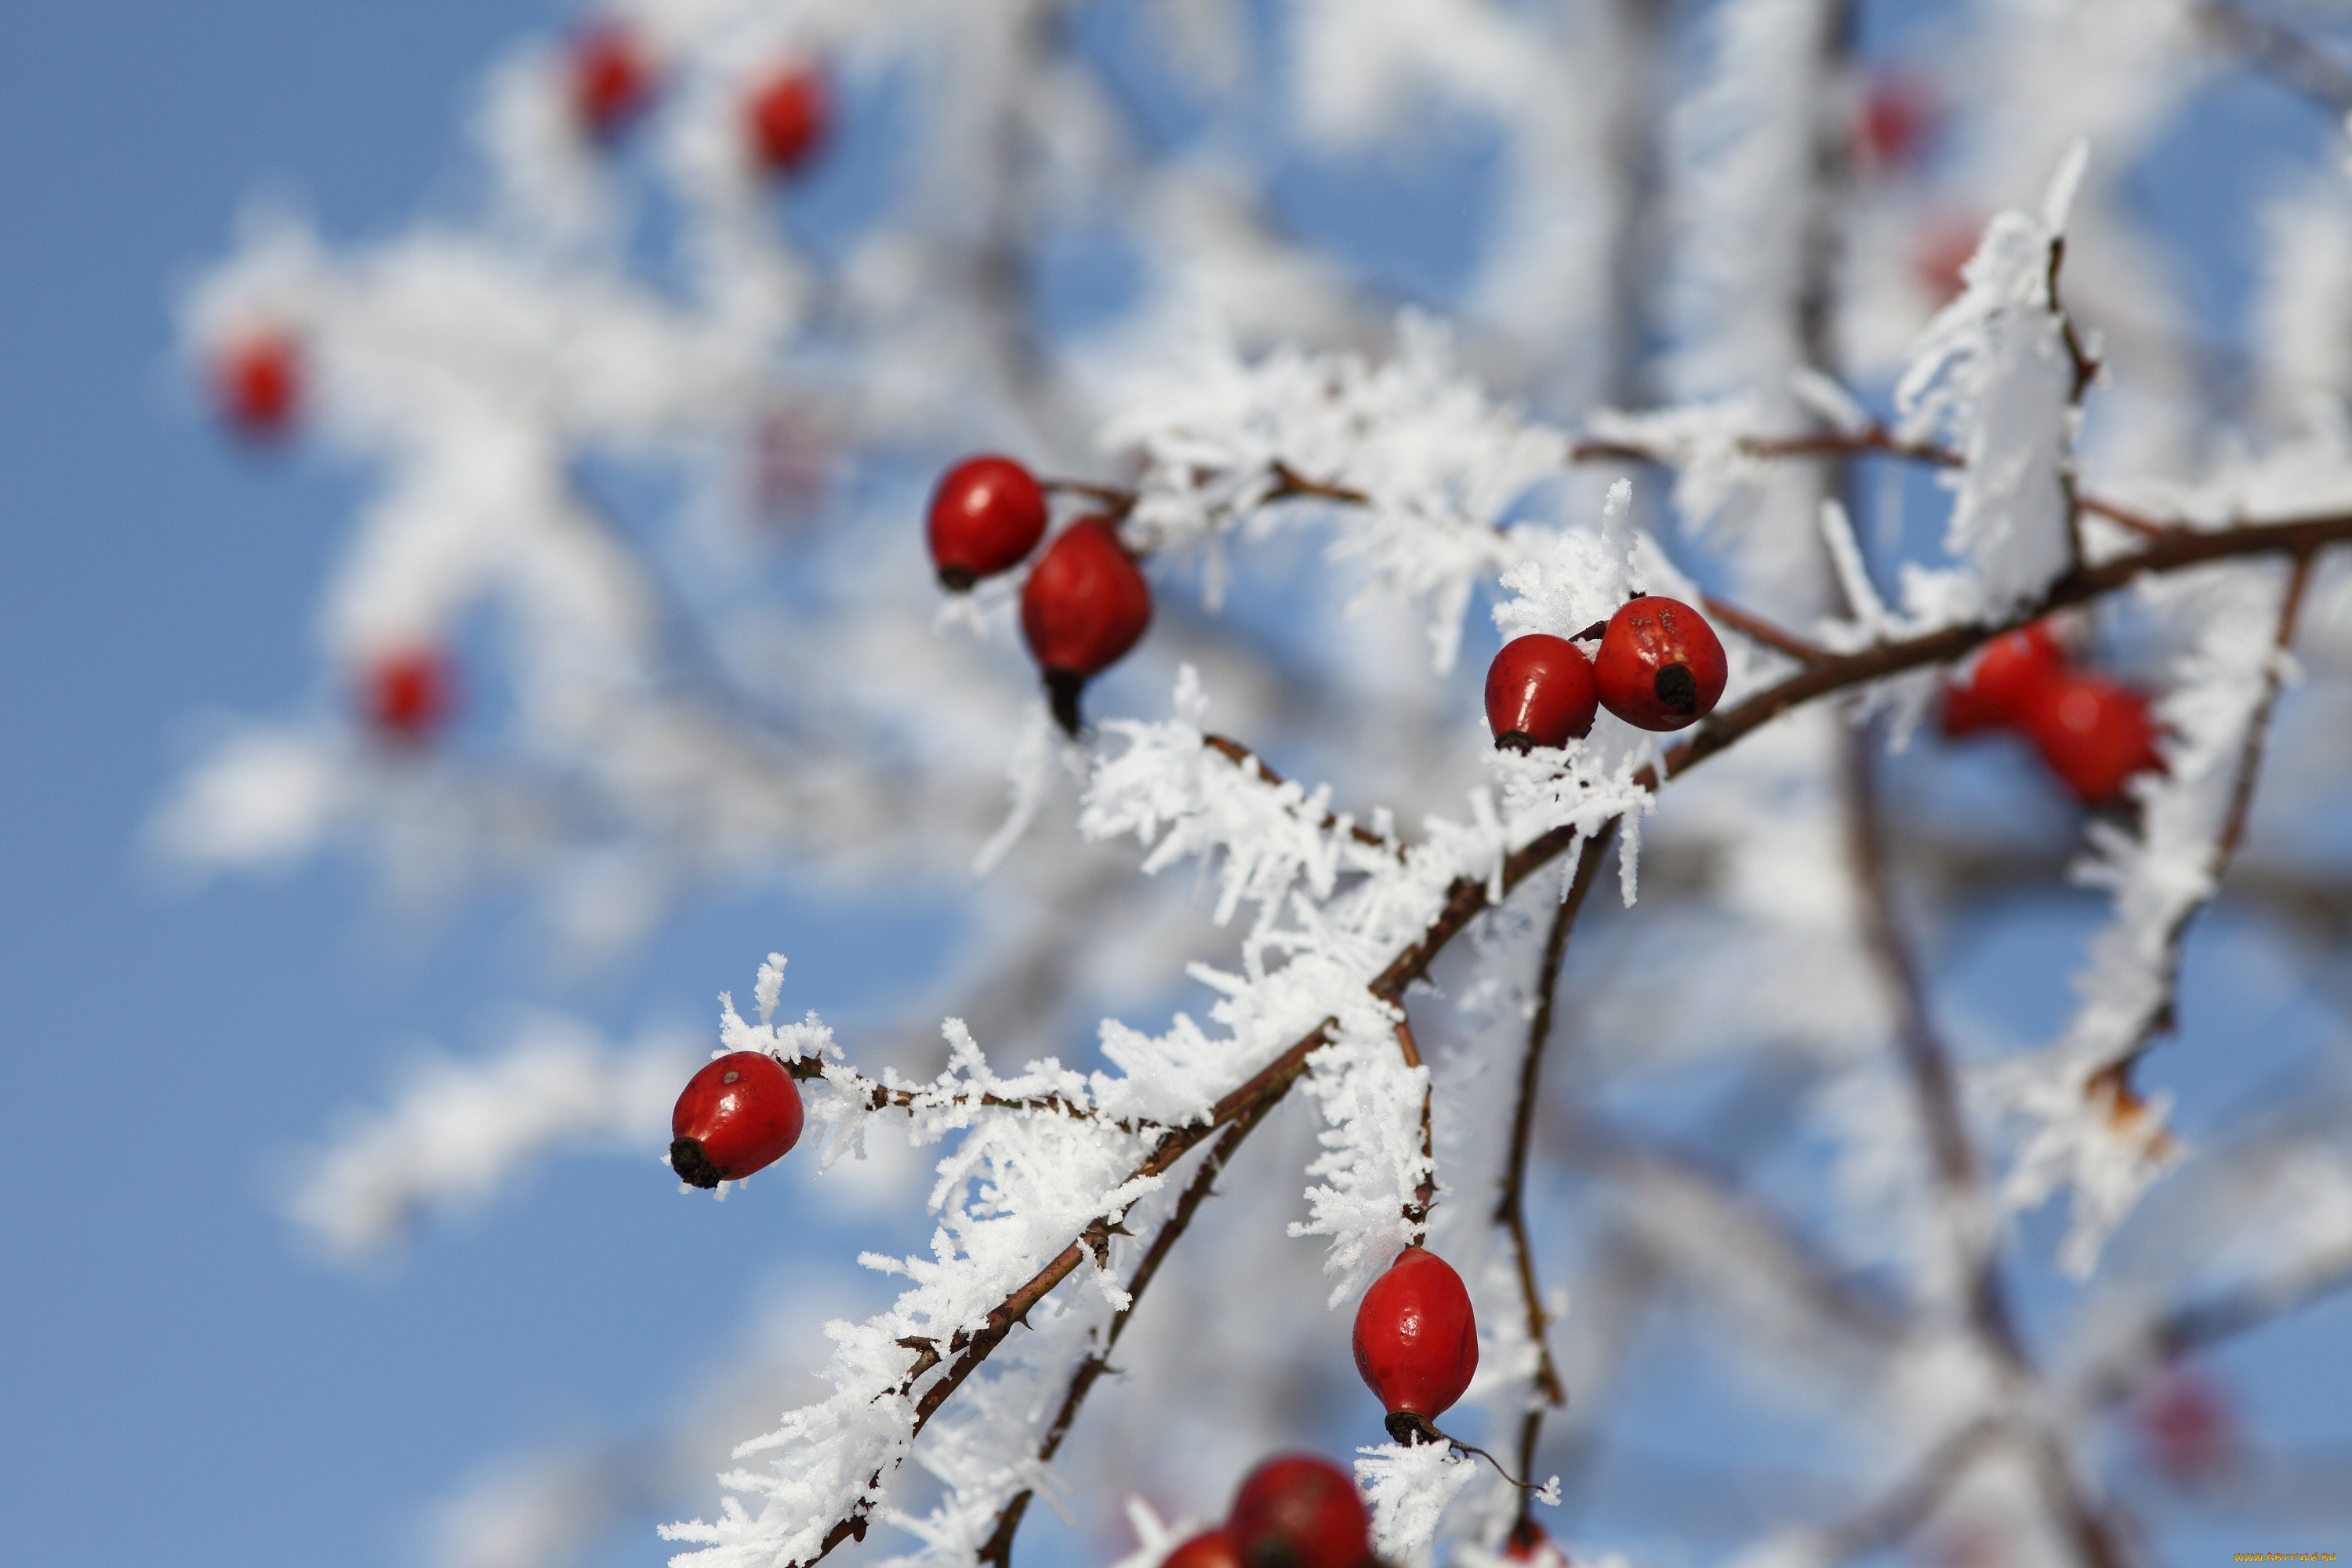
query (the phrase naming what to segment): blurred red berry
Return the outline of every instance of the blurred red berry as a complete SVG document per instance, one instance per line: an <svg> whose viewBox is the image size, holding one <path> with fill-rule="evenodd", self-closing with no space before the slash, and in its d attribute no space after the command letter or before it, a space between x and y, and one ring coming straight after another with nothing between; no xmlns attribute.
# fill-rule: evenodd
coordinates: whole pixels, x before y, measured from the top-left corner
<svg viewBox="0 0 2352 1568"><path fill-rule="evenodd" d="M931 499L928 520L928 542L941 585L953 593L967 591L980 579L1006 571L1025 558L1043 536L1047 523L1047 505L1042 488L1025 467L1002 456L980 455L958 463L942 477Z"/></svg>
<svg viewBox="0 0 2352 1568"><path fill-rule="evenodd" d="M745 106L746 130L752 153L761 168L778 175L798 173L820 152L832 122L830 95L824 75L812 65L795 65L775 73L757 89Z"/></svg>
<svg viewBox="0 0 2352 1568"><path fill-rule="evenodd" d="M781 1158L793 1147L802 1132L804 1114L801 1096L790 1074L772 1058L760 1051L739 1051L714 1058L690 1078L674 1108L671 1165L681 1179L697 1187L714 1188L723 1180L740 1180Z"/></svg>
<svg viewBox="0 0 2352 1568"><path fill-rule="evenodd" d="M409 745L423 744L443 727L454 708L454 682L445 660L433 650L420 649L388 656L373 662L365 671L361 697L363 712L371 728L383 738Z"/></svg>
<svg viewBox="0 0 2352 1568"><path fill-rule="evenodd" d="M1024 636L1042 671L1056 720L1066 732L1076 735L1082 722L1077 700L1087 681L1127 653L1147 630L1152 612L1149 584L1107 517L1078 521L1059 535L1033 569L1022 591L1021 615Z"/></svg>
<svg viewBox="0 0 2352 1568"><path fill-rule="evenodd" d="M1485 686L1486 711L1496 745L1526 751L1533 747L1557 748L1589 734L1600 701L1591 660L1573 642L1548 634L1530 634L1506 644L1490 665Z"/></svg>
<svg viewBox="0 0 2352 1568"><path fill-rule="evenodd" d="M2135 1402L2130 1410L2131 1425L2148 1462L2169 1480L2185 1484L2210 1479L2231 1465L2240 1447L2236 1420L2226 1392L2210 1379L2189 1367L2174 1366L2164 1371Z"/></svg>
<svg viewBox="0 0 2352 1568"><path fill-rule="evenodd" d="M1937 116L1935 98L1925 82L1907 72L1893 71L1872 80L1857 115L1854 138L1864 163L1881 171L1901 169L1916 163L1936 126Z"/></svg>
<svg viewBox="0 0 2352 1568"><path fill-rule="evenodd" d="M1402 1443L1432 1436L1429 1422L1456 1403L1472 1380L1478 1363L1478 1341L1472 1302L1463 1280L1452 1267L1424 1247L1406 1247L1366 1292L1356 1317L1352 1342L1357 1367L1365 1383L1383 1403L1390 1434Z"/></svg>
<svg viewBox="0 0 2352 1568"><path fill-rule="evenodd" d="M1941 730L1947 736L1957 737L1999 729L2021 727L2046 688L2063 672L2066 653L2045 622L2037 622L1993 639L1982 649L1966 681L1946 687L1940 716Z"/></svg>
<svg viewBox="0 0 2352 1568"><path fill-rule="evenodd" d="M1654 595L1630 600L1608 621L1594 664L1599 700L1617 716L1643 729L1667 732L1685 728L1715 709L1728 679L1724 647L1703 615L1685 603Z"/></svg>
<svg viewBox="0 0 2352 1568"><path fill-rule="evenodd" d="M1239 1547L1229 1530L1222 1526L1191 1537L1173 1549L1161 1563L1161 1568L1244 1568Z"/></svg>
<svg viewBox="0 0 2352 1568"><path fill-rule="evenodd" d="M1240 1547L1244 1568L1364 1568L1370 1548L1368 1513L1349 1475L1318 1456L1297 1454L1280 1457L1262 1464L1245 1479L1236 1495L1227 1527Z"/></svg>
<svg viewBox="0 0 2352 1568"><path fill-rule="evenodd" d="M1541 1564L1546 1568L1568 1568L1569 1560L1540 1526L1531 1519L1522 1519L1514 1527L1504 1545L1503 1557L1508 1562Z"/></svg>
<svg viewBox="0 0 2352 1568"><path fill-rule="evenodd" d="M1965 268L1977 251L1982 237L1983 225L1969 216L1949 216L1931 222L1915 237L1909 259L1915 279L1938 307L1961 295L1966 287Z"/></svg>
<svg viewBox="0 0 2352 1568"><path fill-rule="evenodd" d="M2048 767L2085 805L2107 805L2123 797L2128 778L2163 766L2156 745L2157 734L2144 696L2122 684L2094 673L2073 671L2060 675L2046 685L2027 713L2027 731Z"/></svg>
<svg viewBox="0 0 2352 1568"><path fill-rule="evenodd" d="M302 389L302 368L298 346L290 335L267 330L248 335L223 351L215 366L215 394L223 416L237 433L258 440L283 437L299 412Z"/></svg>
<svg viewBox="0 0 2352 1568"><path fill-rule="evenodd" d="M652 68L636 34L624 23L609 18L592 24L574 40L569 63L570 94L576 122L591 136L601 141L614 138L641 110L651 93Z"/></svg>

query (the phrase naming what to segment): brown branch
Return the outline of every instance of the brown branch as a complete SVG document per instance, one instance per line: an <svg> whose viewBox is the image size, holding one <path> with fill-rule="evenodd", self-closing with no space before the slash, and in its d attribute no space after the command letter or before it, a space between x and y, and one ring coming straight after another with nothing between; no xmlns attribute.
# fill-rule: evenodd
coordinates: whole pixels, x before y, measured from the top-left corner
<svg viewBox="0 0 2352 1568"><path fill-rule="evenodd" d="M2179 961L2186 931L2197 914L2215 896L2242 839L2259 777L2273 713L2281 689L2282 666L2294 642L2313 569L2314 554L2308 552L2297 554L2282 597L2273 642L2273 657L2264 674L2261 694L2248 717L2228 805L2208 859L2208 893L2180 910L2164 933L2160 1002L2148 1015L2132 1048L2094 1079L2095 1086L2104 1079L2120 1114L2137 1108L2127 1080L2132 1064L2148 1048L2156 1036L2175 1027Z"/></svg>
<svg viewBox="0 0 2352 1568"><path fill-rule="evenodd" d="M1403 1216L1413 1227L1412 1246L1420 1246L1425 1236L1427 1219L1436 1198L1433 1121L1433 1084L1425 1078L1419 1115L1424 1173L1417 1185L1412 1201L1402 1207ZM1404 1063L1409 1069L1423 1070L1424 1063L1403 1005L1398 1002L1395 1032Z"/></svg>
<svg viewBox="0 0 2352 1568"><path fill-rule="evenodd" d="M1953 627L1821 660L1730 710L1712 716L1664 757L1662 768L1636 775L1647 788L1686 771L1803 702L1965 655L1980 643L2058 608L2114 591L2147 574L2173 571L2223 559L2271 552L2306 553L2352 538L2352 514L2338 513L2168 537L2132 555L2069 573L2037 605L2002 624ZM909 1342L917 1356L899 1389L905 1397L950 1354L957 1358L918 1400L913 1436L1038 1302L1072 1273L1084 1257L1107 1248L1112 1221L1097 1215L1065 1250L992 1311L978 1331L956 1336L943 1352L934 1341ZM1167 1131L1129 1178L1164 1174L1183 1154L1254 1108L1278 1100L1304 1072L1308 1057L1328 1041L1336 1023L1328 1019L1213 1105L1206 1121ZM1463 878L1451 886L1445 904L1419 938L1402 949L1367 987L1374 997L1394 1005L1444 949L1489 905L1487 882ZM1586 856L1598 858L1603 841L1563 825L1507 856L1499 880L1506 894L1580 842ZM869 1504L862 1503L828 1531L817 1557L866 1531Z"/></svg>
<svg viewBox="0 0 2352 1568"><path fill-rule="evenodd" d="M1702 605L1710 616L1756 642L1809 665L1828 656L1826 650L1812 642L1788 632L1769 621L1711 594L1702 596Z"/></svg>
<svg viewBox="0 0 2352 1568"><path fill-rule="evenodd" d="M938 1105L979 1105L992 1108L1057 1113L1076 1120L1099 1121L1133 1134L1160 1131L1160 1123L1139 1119L1106 1120L1093 1108L1080 1105L1056 1094L1024 1097L1004 1097L993 1093L942 1092L924 1088L895 1088L852 1072L856 1081L856 1091L870 1110L878 1110L894 1107L912 1110L919 1101ZM824 1078L827 1063L823 1058L805 1056L778 1061L795 1080L804 1081Z"/></svg>
<svg viewBox="0 0 2352 1568"><path fill-rule="evenodd" d="M2285 26L2231 0L2206 0L2199 8L2199 18L2218 39L2284 84L2337 117L2352 110L2352 68L2321 47Z"/></svg>
<svg viewBox="0 0 2352 1568"><path fill-rule="evenodd" d="M2118 503L2086 495L2078 497L2076 504L2081 510L2101 516L2148 539L2161 538L2173 531L2181 525L2162 521Z"/></svg>
<svg viewBox="0 0 2352 1568"><path fill-rule="evenodd" d="M1575 875L1555 911L1543 949L1536 986L1536 1005L1522 1060L1513 1114L1511 1138L1495 1222L1507 1227L1512 1242L1528 1338L1538 1352L1533 1390L1540 1395L1523 1414L1517 1453L1517 1475L1531 1478L1547 1406L1564 1405L1567 1397L1548 1342L1549 1316L1545 1309L1525 1212L1526 1180L1543 1057L1552 1033L1557 990L1570 931L1590 892L1616 827L1613 822L1598 834L1590 853L1580 856ZM1520 1490L1517 1525L1527 1521L1532 1494Z"/></svg>
<svg viewBox="0 0 2352 1568"><path fill-rule="evenodd" d="M1858 430L1779 437L1745 437L1736 444L1741 455L1764 459L1851 457L1878 455L1944 468L1965 467L1966 459L1960 453L1935 442L1905 440L1883 425L1874 424ZM1580 440L1570 445L1569 455L1570 462L1638 462L1669 468L1677 466L1666 454L1638 443L1609 440Z"/></svg>
<svg viewBox="0 0 2352 1568"><path fill-rule="evenodd" d="M1082 1405L1098 1379L1110 1369L1110 1356L1147 1289L1236 1151L1276 1102L1269 1098L1256 1104L1226 1128L1193 1175L1167 1222L1163 1224L1126 1284L1129 1304L1113 1314L1099 1349L1081 1361L1037 1449L1038 1461L1048 1464L1055 1456ZM977 1553L978 1561L1009 1568L1013 1543L1034 1490L1024 1487L1000 1509L991 1534Z"/></svg>
<svg viewBox="0 0 2352 1568"><path fill-rule="evenodd" d="M1202 738L1204 745L1224 756L1246 772L1254 769L1259 778L1271 786L1278 788L1286 782L1283 775L1267 766L1253 750L1243 743L1220 734L1205 733ZM1368 847L1398 852L1398 847L1393 842L1351 822L1349 829L1351 838ZM1336 814L1327 813L1320 825L1327 831L1338 827L1340 819Z"/></svg>
<svg viewBox="0 0 2352 1568"><path fill-rule="evenodd" d="M2010 1308L1991 1229L1983 1213L1978 1167L1948 1053L1934 1026L1921 975L1898 922L1877 807L1871 735L1856 729L1845 736L1847 772L1846 814L1852 869L1861 900L1864 942L1882 974L1896 1016L1896 1043L1920 1121L1927 1132L1963 1289L1968 1322L1981 1349L2004 1375L2006 1401L2030 1418L2033 1402L2025 1392L2040 1383ZM2038 1422L2025 1445L2048 1506L2086 1568L2120 1568L2124 1559L2115 1528L2085 1495L2056 1436Z"/></svg>
<svg viewBox="0 0 2352 1568"><path fill-rule="evenodd" d="M1825 1533L1815 1557L1821 1563L1833 1564L1897 1544L1925 1522L2003 1433L2000 1423L1987 1417L1969 1424L1937 1444L1906 1478L1874 1502Z"/></svg>

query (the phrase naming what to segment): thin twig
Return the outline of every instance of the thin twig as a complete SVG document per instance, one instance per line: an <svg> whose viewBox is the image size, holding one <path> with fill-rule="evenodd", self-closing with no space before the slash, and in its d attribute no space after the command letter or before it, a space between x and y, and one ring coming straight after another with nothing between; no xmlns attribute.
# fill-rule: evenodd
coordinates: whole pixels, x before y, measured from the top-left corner
<svg viewBox="0 0 2352 1568"><path fill-rule="evenodd" d="M1876 804L1872 735L1856 729L1845 736L1847 772L1846 812L1851 865L1860 898L1865 945L1879 968L1896 1015L1896 1043L1920 1121L1928 1135L1933 1167L1963 1289L1968 1323L1983 1352L2004 1374L2006 1400L2030 1421L2040 1380L2017 1329L2000 1274L1993 1226L1984 1209L1978 1166L1949 1056L1934 1026L1916 963L1899 926ZM2124 1561L2115 1529L2082 1490L2063 1446L2047 1427L2036 1423L2025 1443L2048 1506L2087 1568L2118 1568Z"/></svg>
<svg viewBox="0 0 2352 1568"><path fill-rule="evenodd" d="M1235 1152L1276 1102L1270 1099L1261 1102L1227 1127L1195 1172L1167 1222L1163 1224L1126 1284L1129 1303L1113 1314L1099 1349L1084 1358L1073 1374L1062 1402L1035 1452L1039 1463L1049 1463L1055 1456L1090 1391L1110 1366L1110 1356L1146 1290ZM1024 1487L1000 1509L992 1532L977 1554L979 1561L1008 1568L1014 1539L1034 1490Z"/></svg>
<svg viewBox="0 0 2352 1568"><path fill-rule="evenodd" d="M2273 714L2281 689L2284 665L2297 632L2300 613L2312 576L2314 555L2306 552L2297 554L2281 600L2273 644L2273 656L2265 670L2261 692L2248 718L2227 807L2207 862L2208 893L2180 909L2164 933L2160 1003L2150 1011L2132 1048L2108 1068L2118 1110L2129 1110L2137 1105L2130 1094L2128 1077L2131 1065L2152 1043L2156 1036L2174 1028L2180 954L2188 927L2218 889L2242 841L2258 782Z"/></svg>
<svg viewBox="0 0 2352 1568"><path fill-rule="evenodd" d="M1823 1535L1812 1560L1832 1565L1893 1545L1906 1538L1930 1517L1942 1501L2004 1432L2000 1423L1989 1417L1972 1422L1938 1443L1907 1477L1885 1494Z"/></svg>
<svg viewBox="0 0 2352 1568"><path fill-rule="evenodd" d="M1716 595L1702 595L1702 605L1710 616L1759 643L1808 665L1827 657L1827 650Z"/></svg>
<svg viewBox="0 0 2352 1568"><path fill-rule="evenodd" d="M2282 82L2336 117L2352 111L2352 68L2311 40L2273 20L2231 0L2206 0L2199 8L2199 18L2219 39Z"/></svg>
<svg viewBox="0 0 2352 1568"><path fill-rule="evenodd" d="M1424 1238L1428 1218L1434 1203L1437 1189L1434 1177L1432 1083L1425 1076L1419 1113L1423 1175L1416 1186L1413 1200L1403 1206L1403 1216L1413 1227L1412 1245L1419 1247ZM1405 1010L1400 1003L1394 1030L1403 1061L1409 1069L1423 1070L1423 1060Z"/></svg>
<svg viewBox="0 0 2352 1568"><path fill-rule="evenodd" d="M1547 1407L1565 1405L1567 1396L1549 1345L1549 1324L1525 1212L1526 1184L1543 1057L1553 1031L1557 991L1570 932L1593 885L1616 826L1613 822L1598 834L1579 858L1576 873L1556 910L1547 935L1536 981L1534 1010L1523 1055L1513 1113L1511 1138L1495 1221L1507 1229L1513 1247L1528 1336L1538 1351L1533 1398L1522 1416L1517 1454L1517 1473L1522 1477L1531 1476ZM1530 1500L1523 1490L1518 1500L1518 1523L1526 1521Z"/></svg>
<svg viewBox="0 0 2352 1568"><path fill-rule="evenodd" d="M1286 782L1283 775L1272 769L1248 746L1222 734L1204 733L1202 740L1204 745L1224 756L1246 772L1254 769L1259 778L1271 786L1278 788ZM1349 829L1351 838L1368 847L1396 852L1399 848L1393 842L1351 821ZM1341 819L1335 814L1327 812L1320 825L1327 832L1338 826Z"/></svg>
<svg viewBox="0 0 2352 1568"><path fill-rule="evenodd" d="M921 1087L893 1087L853 1072L847 1075L856 1081L849 1091L864 1100L869 1110L927 1108L977 1105L998 1109L1050 1112L1078 1120L1100 1121L1132 1134L1162 1131L1161 1124L1140 1119L1107 1120L1097 1110L1053 1093L1030 1097L1003 1097L992 1092L943 1092ZM806 1056L779 1060L788 1075L800 1082L826 1078L828 1063L822 1058ZM826 1079L842 1089L837 1079Z"/></svg>

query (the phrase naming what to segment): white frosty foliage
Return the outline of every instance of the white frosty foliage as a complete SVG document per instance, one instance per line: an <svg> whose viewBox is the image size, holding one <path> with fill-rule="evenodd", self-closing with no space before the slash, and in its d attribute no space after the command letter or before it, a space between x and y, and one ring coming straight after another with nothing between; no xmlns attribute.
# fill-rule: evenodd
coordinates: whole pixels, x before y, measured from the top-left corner
<svg viewBox="0 0 2352 1568"><path fill-rule="evenodd" d="M1374 1546L1383 1560L1414 1568L1425 1568L1433 1560L1432 1547L1442 1513L1458 1493L1475 1478L1478 1461L1442 1442L1404 1446L1390 1443L1360 1449L1354 1467L1360 1486L1371 1507Z"/></svg>
<svg viewBox="0 0 2352 1568"><path fill-rule="evenodd" d="M576 1022L546 1016L527 1021L505 1050L478 1061L430 1057L416 1066L392 1101L381 1110L347 1114L330 1143L307 1160L286 1200L289 1217L334 1255L352 1261L383 1252L435 1212L477 1207L522 1172L564 1148L636 1149L651 1159L665 1144L670 1104L692 1063L679 1040L653 1040L628 1050L611 1047Z"/></svg>
<svg viewBox="0 0 2352 1568"><path fill-rule="evenodd" d="M2033 1207L2062 1190L2072 1194L2074 1219L2060 1257L2070 1272L2084 1277L2095 1265L2105 1238L2178 1153L2165 1125L2169 1096L2126 1102L2092 1080L2137 1048L2168 1016L2175 984L2177 932L2218 885L2218 845L2252 723L2274 687L2292 674L2292 662L2276 647L2281 574L2273 564L2210 568L2194 578L2149 584L2141 590L2199 626L2197 640L2175 669L2176 684L2153 709L2166 733L2164 772L2135 780L2139 833L2095 823L2077 879L2111 890L2115 919L2094 942L2087 969L2076 980L2082 1001L2064 1035L2042 1051L1996 1069L1986 1085L1992 1102L2021 1139L2003 1195L2015 1207Z"/></svg>
<svg viewBox="0 0 2352 1568"><path fill-rule="evenodd" d="M1566 460L1566 437L1495 403L1454 370L1447 333L1425 319L1409 315L1400 321L1396 357L1377 366L1356 355L1309 355L1285 349L1251 365L1223 338L1203 331L1160 374L1134 381L1103 434L1106 447L1139 451L1145 464L1130 526L1161 546L1195 545L1208 552L1212 599L1217 595L1224 536L1240 524L1257 531L1277 527L1284 513L1261 510L1282 488L1282 475L1360 493L1366 504L1331 509L1333 561L1360 561L1371 584L1425 607L1436 668L1451 668L1473 586L1506 567L1522 553L1505 529L1510 508Z"/></svg>
<svg viewBox="0 0 2352 1568"><path fill-rule="evenodd" d="M1975 616L1998 616L2037 599L2073 562L2072 518L2066 484L2079 416L2073 405L2074 367L2052 287L2066 214L2087 153L2078 144L2058 170L2040 219L2012 210L1995 216L1965 270L1966 290L1931 321L1895 393L1903 436L1911 440L1947 438L1968 461L1943 481L1954 491L1947 547L1974 566ZM1932 606L1951 619L1962 605L1949 601ZM1916 591L1927 595L1930 581L1921 577Z"/></svg>

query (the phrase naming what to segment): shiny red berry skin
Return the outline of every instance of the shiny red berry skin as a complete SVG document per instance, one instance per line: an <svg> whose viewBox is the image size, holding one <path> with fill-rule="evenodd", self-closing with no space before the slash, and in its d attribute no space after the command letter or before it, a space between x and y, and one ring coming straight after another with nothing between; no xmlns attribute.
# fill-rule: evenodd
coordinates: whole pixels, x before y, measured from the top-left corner
<svg viewBox="0 0 2352 1568"><path fill-rule="evenodd" d="M1364 1568L1370 1552L1369 1515L1349 1475L1319 1456L1295 1453L1265 1462L1245 1478L1236 1495L1226 1528L1238 1544L1244 1568Z"/></svg>
<svg viewBox="0 0 2352 1568"><path fill-rule="evenodd" d="M1684 729L1714 710L1727 680L1727 665L1721 643L1701 612L1676 600L1647 595L1629 601L1607 623L1594 663L1600 701L1618 717L1643 729L1664 732Z"/></svg>
<svg viewBox="0 0 2352 1568"><path fill-rule="evenodd" d="M1024 636L1044 675L1055 717L1066 732L1076 734L1081 725L1077 699L1087 680L1121 658L1143 636L1151 617L1150 585L1107 518L1091 518L1076 522L1058 536L1033 569L1022 591L1021 615Z"/></svg>
<svg viewBox="0 0 2352 1568"><path fill-rule="evenodd" d="M1238 1545L1229 1529L1221 1526L1191 1537L1173 1549L1161 1563L1160 1568L1244 1568Z"/></svg>
<svg viewBox="0 0 2352 1568"><path fill-rule="evenodd" d="M2021 727L2040 696L2063 671L2066 653L2045 623L2037 622L1992 640L1981 652L1966 682L1947 688L1940 715L1940 725L1946 736L1958 737L1993 730Z"/></svg>
<svg viewBox="0 0 2352 1568"><path fill-rule="evenodd" d="M408 745L422 745L444 727L455 707L455 683L446 663L436 651L421 649L394 654L375 660L365 669L360 698L363 714L371 729L384 739Z"/></svg>
<svg viewBox="0 0 2352 1568"><path fill-rule="evenodd" d="M1389 1412L1391 1434L1405 1442L1457 1401L1470 1384L1478 1364L1478 1342L1472 1303L1463 1280L1449 1264L1422 1247L1407 1247L1368 1289L1359 1308L1353 1331L1353 1350L1360 1374Z"/></svg>
<svg viewBox="0 0 2352 1568"><path fill-rule="evenodd" d="M796 1143L804 1124L802 1098L790 1074L773 1058L759 1051L738 1051L712 1059L689 1079L673 1110L671 1163L680 1178L698 1187L713 1188L722 1180L740 1180L782 1158Z"/></svg>
<svg viewBox="0 0 2352 1568"><path fill-rule="evenodd" d="M2053 679L2035 700L2026 716L2026 731L2049 769L2086 805L2104 805L2122 799L2126 781L2135 774L2162 768L2155 726L2148 715L2147 699L2130 688L2096 674L2074 670Z"/></svg>
<svg viewBox="0 0 2352 1568"><path fill-rule="evenodd" d="M1507 643L1489 666L1485 689L1486 711L1496 745L1525 752L1533 747L1556 748L1589 733L1598 710L1599 696L1591 659L1573 642L1548 634L1531 634Z"/></svg>
<svg viewBox="0 0 2352 1568"><path fill-rule="evenodd" d="M215 394L223 416L238 434L262 441L280 437L290 427L301 405L302 366L295 341L279 331L262 331L237 342L223 353L215 368Z"/></svg>
<svg viewBox="0 0 2352 1568"><path fill-rule="evenodd" d="M652 85L652 69L639 39L626 25L609 19L591 25L573 43L569 64L571 102L576 121L587 134L600 141L616 137L648 100Z"/></svg>
<svg viewBox="0 0 2352 1568"><path fill-rule="evenodd" d="M1002 456L982 455L964 459L943 475L932 496L928 519L929 547L942 586L952 592L968 591L978 580L1009 570L1026 557L1043 536L1048 521L1045 492L1028 468Z"/></svg>
<svg viewBox="0 0 2352 1568"><path fill-rule="evenodd" d="M813 66L796 65L777 72L760 86L745 105L745 128L751 150L759 166L774 175L789 175L803 169L822 148L831 123L831 96L824 75Z"/></svg>

